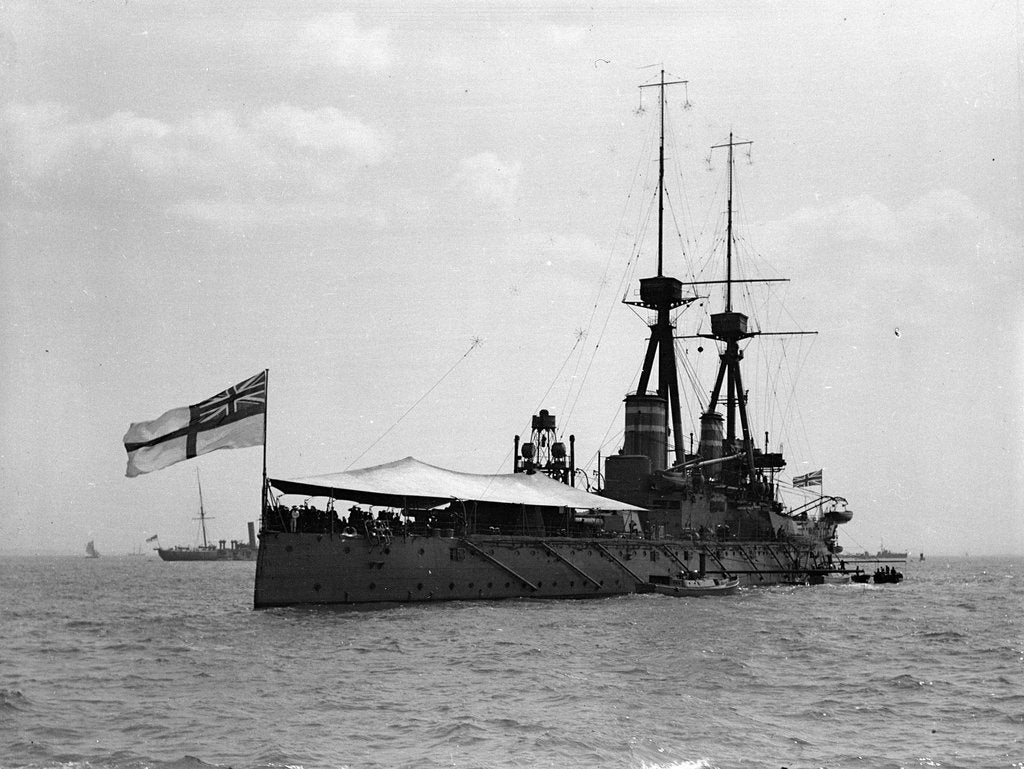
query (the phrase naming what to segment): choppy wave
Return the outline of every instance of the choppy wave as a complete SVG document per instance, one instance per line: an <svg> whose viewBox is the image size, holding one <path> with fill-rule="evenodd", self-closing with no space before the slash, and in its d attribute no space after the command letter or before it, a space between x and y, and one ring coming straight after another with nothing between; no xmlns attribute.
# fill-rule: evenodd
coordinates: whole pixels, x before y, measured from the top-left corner
<svg viewBox="0 0 1024 769"><path fill-rule="evenodd" d="M721 601L685 601L645 595L593 601L514 601L405 606L374 612L303 609L251 610L252 564L170 565L146 559L110 558L88 564L88 579L75 578L83 559L0 559L0 591L7 600L0 664L0 769L219 769L416 768L606 767L617 769L728 769L739 766L847 769L881 766L1012 766L1024 751L1024 693L1020 691L1022 561L910 563L902 585L791 587L746 590Z"/></svg>

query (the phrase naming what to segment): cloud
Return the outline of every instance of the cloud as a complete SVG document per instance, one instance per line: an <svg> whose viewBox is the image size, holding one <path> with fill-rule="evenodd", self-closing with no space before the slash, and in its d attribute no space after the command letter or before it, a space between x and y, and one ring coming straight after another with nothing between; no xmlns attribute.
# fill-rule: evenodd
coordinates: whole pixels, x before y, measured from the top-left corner
<svg viewBox="0 0 1024 769"><path fill-rule="evenodd" d="M100 119L79 119L57 103L9 106L3 114L10 188L6 193L18 204L41 207L56 206L71 210L118 206L145 207L179 213L196 210L196 201L208 200L243 206L248 200L263 200L263 212L267 213L266 201L280 201L283 208L317 197L340 196L360 169L381 163L387 156L387 140L372 127L332 107L308 110L281 103L242 119L227 110L197 111L175 122L166 122L128 112L117 112Z"/></svg>
<svg viewBox="0 0 1024 769"><path fill-rule="evenodd" d="M498 206L507 211L513 207L518 186L522 163L503 161L492 153L482 153L461 160L452 180L452 186L480 201Z"/></svg>
<svg viewBox="0 0 1024 769"><path fill-rule="evenodd" d="M353 14L340 12L320 16L310 21L298 32L292 55L292 61L301 66L329 66L345 69L367 69L373 71L382 71L390 67L392 60L392 52L389 40L389 31L383 27L365 29L360 27Z"/></svg>
<svg viewBox="0 0 1024 769"><path fill-rule="evenodd" d="M1014 273L1012 254L1013 233L964 194L954 189L932 190L900 206L893 206L871 196L864 195L827 206L802 209L776 228L789 248L811 248L821 257L830 257L830 264L841 273L849 265L904 283L925 279L960 286L976 282L982 270L995 277L1011 278Z"/></svg>
<svg viewBox="0 0 1024 769"><path fill-rule="evenodd" d="M361 222L376 230L384 229L387 220L381 210L365 206L347 206L328 201L283 202L260 200L228 201L204 199L195 199L172 204L166 209L169 215L222 227L247 229L263 226L269 223L279 226L295 226L317 224L342 219Z"/></svg>
<svg viewBox="0 0 1024 769"><path fill-rule="evenodd" d="M863 195L824 207L800 209L790 220L791 225L800 229L817 231L833 239L848 242L870 242L909 245L942 234L963 234L980 232L990 224L991 217L960 192L951 188L931 191L902 207L896 208L869 195Z"/></svg>
<svg viewBox="0 0 1024 769"><path fill-rule="evenodd" d="M571 26L548 25L543 31L544 37L549 44L560 46L573 46L581 43L588 33L588 28Z"/></svg>
<svg viewBox="0 0 1024 769"><path fill-rule="evenodd" d="M265 110L252 119L250 127L253 133L283 145L286 150L291 149L314 152L321 155L336 152L355 162L366 164L374 164L384 159L385 148L380 136L371 128L355 119L348 117L335 108L326 108L310 111L284 105L279 105Z"/></svg>
<svg viewBox="0 0 1024 769"><path fill-rule="evenodd" d="M866 195L815 208L805 208L777 225L772 251L787 256L781 272L801 287L810 302L822 302L820 315L839 327L898 326L910 334L912 325L929 338L959 339L987 334L1014 303L1024 281L1016 262L1014 233L958 189L933 190L897 206Z"/></svg>

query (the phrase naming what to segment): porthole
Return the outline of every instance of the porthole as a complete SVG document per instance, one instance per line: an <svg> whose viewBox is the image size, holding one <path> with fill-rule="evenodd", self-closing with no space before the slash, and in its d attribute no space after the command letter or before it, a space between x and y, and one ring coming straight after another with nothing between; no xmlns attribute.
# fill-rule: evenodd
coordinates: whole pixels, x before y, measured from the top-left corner
<svg viewBox="0 0 1024 769"><path fill-rule="evenodd" d="M570 581L569 585L571 589L575 585L574 581Z"/></svg>
<svg viewBox="0 0 1024 769"><path fill-rule="evenodd" d="M351 552L351 548L348 546L346 546L343 550L344 553L347 554Z"/></svg>
<svg viewBox="0 0 1024 769"><path fill-rule="evenodd" d="M474 583L472 582L471 581L468 585L468 588L472 589L474 587Z"/></svg>
<svg viewBox="0 0 1024 769"><path fill-rule="evenodd" d="M385 547L383 550L383 553L386 554L390 554L390 548Z"/></svg>
<svg viewBox="0 0 1024 769"><path fill-rule="evenodd" d="M285 548L286 552L292 552L293 550L293 546L291 545L287 545Z"/></svg>
<svg viewBox="0 0 1024 769"><path fill-rule="evenodd" d="M420 548L419 551L418 551L421 556L425 554L425 550L422 548Z"/></svg>
<svg viewBox="0 0 1024 769"><path fill-rule="evenodd" d="M449 589L452 590L456 589L455 588L455 583L453 582L452 581L449 585Z"/></svg>
<svg viewBox="0 0 1024 769"><path fill-rule="evenodd" d="M417 586L417 590L423 591L423 583L418 583Z"/></svg>
<svg viewBox="0 0 1024 769"><path fill-rule="evenodd" d="M510 583L506 581L505 586L506 589L510 587Z"/></svg>
<svg viewBox="0 0 1024 769"><path fill-rule="evenodd" d="M314 591L319 592L321 589L321 584L316 582L313 586Z"/></svg>
<svg viewBox="0 0 1024 769"><path fill-rule="evenodd" d="M493 584L492 582L488 582L487 585L488 589L489 589L493 588Z"/></svg>
<svg viewBox="0 0 1024 769"><path fill-rule="evenodd" d="M371 582L369 585L369 588L371 591L375 589L376 587L375 583Z"/></svg>

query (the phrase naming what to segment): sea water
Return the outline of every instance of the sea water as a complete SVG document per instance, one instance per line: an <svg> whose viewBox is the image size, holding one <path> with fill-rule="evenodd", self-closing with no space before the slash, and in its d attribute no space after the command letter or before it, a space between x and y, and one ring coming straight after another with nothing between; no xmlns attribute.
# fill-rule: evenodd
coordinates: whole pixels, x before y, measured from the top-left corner
<svg viewBox="0 0 1024 769"><path fill-rule="evenodd" d="M0 557L0 766L114 769L226 767L494 767L714 768L745 767L1024 767L1023 559L936 558L907 564L903 584L753 588L731 597L695 598L637 595L606 599L439 603L357 611L316 608L252 610L254 563L165 563L151 557Z"/></svg>

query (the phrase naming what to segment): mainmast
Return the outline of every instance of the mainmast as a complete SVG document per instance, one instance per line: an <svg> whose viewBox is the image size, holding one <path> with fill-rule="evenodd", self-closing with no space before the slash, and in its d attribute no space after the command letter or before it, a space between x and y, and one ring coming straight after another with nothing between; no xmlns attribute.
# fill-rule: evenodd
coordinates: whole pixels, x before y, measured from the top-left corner
<svg viewBox="0 0 1024 769"><path fill-rule="evenodd" d="M727 316L720 325L726 336L721 339L727 344L722 366L726 376L727 421L726 428L726 439L734 449L743 449L752 465L752 446L747 419L739 362L742 358L742 353L739 349L739 340L747 336L746 328L747 316L732 312L732 256L733 234L732 220L733 207L734 151L735 146L752 145L751 141L735 142L731 132L727 144L713 145L712 149L728 147L728 189L726 255L726 312L717 317ZM744 447L735 447L737 410L739 413L744 441ZM712 410L717 398L717 392L712 395L711 406ZM711 321L714 329L715 315ZM717 379L721 383L721 373Z"/></svg>
<svg viewBox="0 0 1024 769"><path fill-rule="evenodd" d="M728 186L726 260L726 275L724 281L706 281L701 284L724 283L726 288L725 311L711 315L711 334L697 334L698 337L724 342L725 348L720 351L720 365L707 409L701 416L701 454L703 458L715 458L741 453L746 460L744 473L753 483L759 469L778 469L785 465L780 455L767 454L767 433L765 451L759 462L755 463L754 448L747 410L747 403L740 366L743 355L739 345L741 340L773 332L748 331L748 318L745 314L733 311L732 290L733 283L762 282L784 282L788 279L766 279L746 280L734 279L732 272L734 151L737 146L750 146L752 141L735 141L731 132L727 142L712 146L712 150L728 147ZM726 420L724 442L722 437L721 416L716 410L725 385ZM736 419L738 415L742 440L737 439ZM780 332L791 334L812 333L816 332Z"/></svg>
<svg viewBox="0 0 1024 769"><path fill-rule="evenodd" d="M720 366L705 418L715 413L724 381L726 392L726 430L725 439L728 452L741 452L746 455L749 472L754 473L753 444L751 439L740 366L743 354L739 347L739 341L754 335L747 331L747 316L732 310L732 255L733 233L732 229L734 154L735 146L751 145L751 141L735 142L731 132L727 143L712 146L712 150L728 147L728 189L726 255L726 311L711 315L712 329L711 338L725 342L725 350L720 353ZM742 444L737 446L736 423L737 412L739 416L742 433Z"/></svg>
<svg viewBox="0 0 1024 769"><path fill-rule="evenodd" d="M200 512L200 518L203 543L204 548L208 547L207 540L207 534L205 526L205 514L200 479L198 469L196 469L198 492L199 490Z"/></svg>
<svg viewBox="0 0 1024 769"><path fill-rule="evenodd" d="M682 419L674 345L674 327L671 316L672 310L693 301L695 297L682 297L682 284L678 279L664 276L664 192L665 86L689 83L685 80L665 81L665 73L662 69L658 83L643 85L639 88L659 87L660 128L658 192L658 231L657 276L641 280L640 301L626 303L657 311L657 320L651 327L651 334L636 394L627 397L628 413L632 410L636 429L633 436L628 425L626 453L646 454L652 452L657 456L651 456L653 469L663 469L667 462L667 436L660 440L660 446L650 446L645 439L638 439L630 446L631 438L651 427L668 432L670 418L674 450L677 461L681 461L685 454ZM656 357L658 361L658 387L656 395L647 393Z"/></svg>

